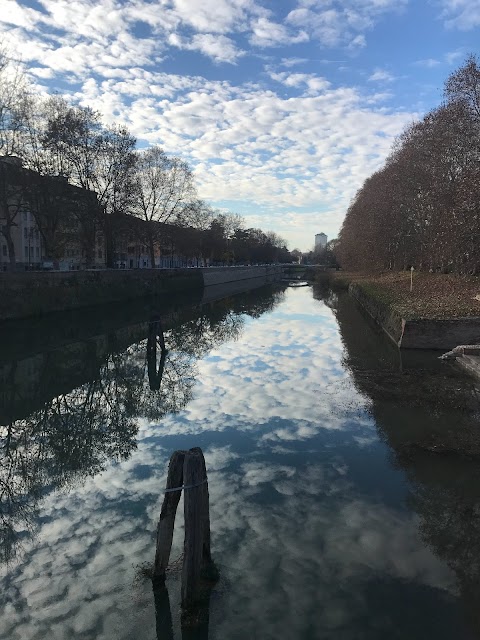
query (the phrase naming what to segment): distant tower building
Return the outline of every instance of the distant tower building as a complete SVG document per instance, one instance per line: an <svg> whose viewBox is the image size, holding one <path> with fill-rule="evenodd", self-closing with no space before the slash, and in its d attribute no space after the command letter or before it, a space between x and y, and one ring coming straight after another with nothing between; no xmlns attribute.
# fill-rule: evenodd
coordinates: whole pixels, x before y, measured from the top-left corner
<svg viewBox="0 0 480 640"><path fill-rule="evenodd" d="M322 232L315 235L315 250L318 250L325 249L327 244L327 235Z"/></svg>

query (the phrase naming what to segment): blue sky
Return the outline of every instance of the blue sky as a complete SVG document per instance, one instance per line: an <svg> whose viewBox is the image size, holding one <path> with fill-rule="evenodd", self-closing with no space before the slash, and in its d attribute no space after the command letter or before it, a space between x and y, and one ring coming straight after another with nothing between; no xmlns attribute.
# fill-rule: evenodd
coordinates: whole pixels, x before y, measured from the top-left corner
<svg viewBox="0 0 480 640"><path fill-rule="evenodd" d="M480 0L238 0L0 0L0 39L23 59L40 89L64 93L73 101L101 110L106 121L126 123L142 145L157 144L188 161L195 171L199 194L213 205L245 215L248 225L277 231L288 240L290 248L310 249L318 231L336 236L350 199L366 178L382 164L396 135L408 124L441 101L444 79L471 53L480 53Z"/></svg>

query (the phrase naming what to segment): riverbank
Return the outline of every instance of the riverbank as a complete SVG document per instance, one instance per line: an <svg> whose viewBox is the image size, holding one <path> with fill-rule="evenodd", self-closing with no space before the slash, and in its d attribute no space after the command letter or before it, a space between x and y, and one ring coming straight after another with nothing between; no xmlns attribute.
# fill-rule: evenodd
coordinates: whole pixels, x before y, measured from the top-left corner
<svg viewBox="0 0 480 640"><path fill-rule="evenodd" d="M460 344L477 344L480 340L480 281L477 277L422 273L413 273L413 290L410 291L410 272L372 274L339 272L331 274L332 288L348 289L351 295L357 300L398 346L404 348L449 350Z"/></svg>
<svg viewBox="0 0 480 640"><path fill-rule="evenodd" d="M227 267L183 269L96 270L88 271L0 273L0 321L44 315L53 312L66 311L107 304L127 302L132 300L174 294L188 293L198 296L207 287L253 280L257 280L259 285L281 278L282 267L278 265L253 267Z"/></svg>

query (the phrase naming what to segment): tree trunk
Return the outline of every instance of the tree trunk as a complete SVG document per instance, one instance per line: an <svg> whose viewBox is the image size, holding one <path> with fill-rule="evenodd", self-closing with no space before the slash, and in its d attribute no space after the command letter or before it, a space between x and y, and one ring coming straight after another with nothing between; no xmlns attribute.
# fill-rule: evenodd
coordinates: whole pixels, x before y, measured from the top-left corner
<svg viewBox="0 0 480 640"><path fill-rule="evenodd" d="M107 268L114 268L114 248L113 233L111 215L109 214L105 214L104 219L104 240L105 260Z"/></svg>
<svg viewBox="0 0 480 640"><path fill-rule="evenodd" d="M9 267L10 271L16 271L16 261L15 248L11 234L11 225L6 225L3 231L3 234L7 243L9 260Z"/></svg>

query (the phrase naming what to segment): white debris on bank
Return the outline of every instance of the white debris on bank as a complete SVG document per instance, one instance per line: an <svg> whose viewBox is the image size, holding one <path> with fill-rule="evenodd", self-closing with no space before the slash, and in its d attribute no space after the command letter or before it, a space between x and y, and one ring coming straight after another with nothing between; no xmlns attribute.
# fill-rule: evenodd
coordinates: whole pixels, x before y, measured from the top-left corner
<svg viewBox="0 0 480 640"><path fill-rule="evenodd" d="M461 345L456 347L452 350L440 356L440 359L447 360L455 359L458 364L471 373L480 378L480 345Z"/></svg>

